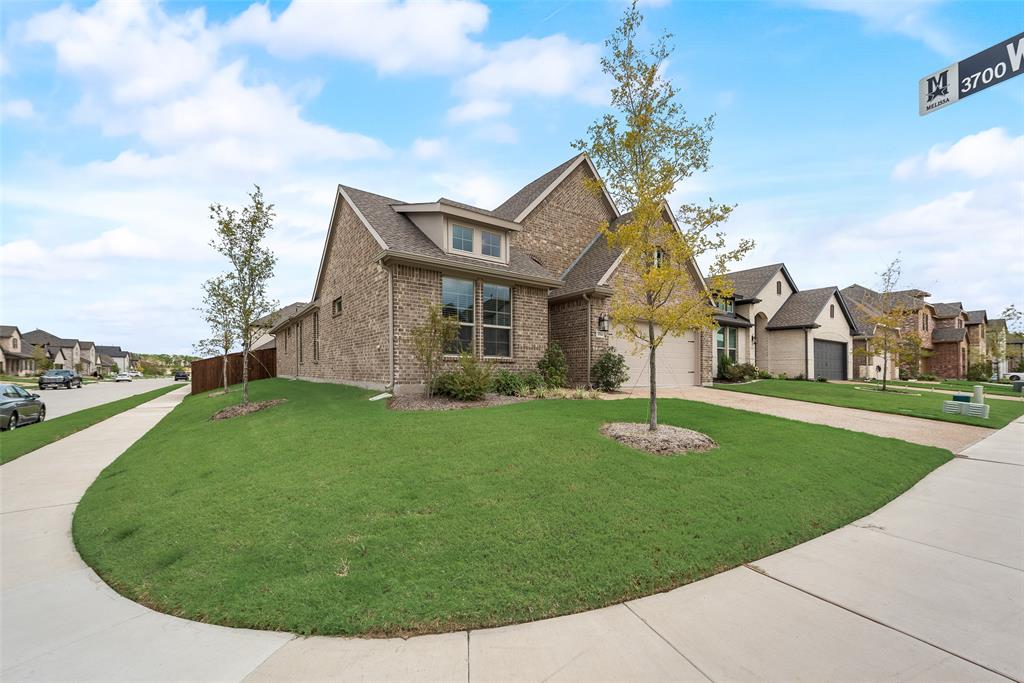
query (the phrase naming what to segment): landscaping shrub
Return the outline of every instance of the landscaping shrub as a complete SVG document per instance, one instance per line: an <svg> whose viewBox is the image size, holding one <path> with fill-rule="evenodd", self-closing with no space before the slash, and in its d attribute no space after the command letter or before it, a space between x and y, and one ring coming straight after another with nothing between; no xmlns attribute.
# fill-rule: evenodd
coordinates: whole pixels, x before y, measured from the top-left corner
<svg viewBox="0 0 1024 683"><path fill-rule="evenodd" d="M758 376L758 370L750 363L738 364L731 361L721 365L721 372L724 379L734 382L740 382L749 381Z"/></svg>
<svg viewBox="0 0 1024 683"><path fill-rule="evenodd" d="M822 382L828 382L828 379L824 377L819 377L815 379L817 380L815 381Z"/></svg>
<svg viewBox="0 0 1024 683"><path fill-rule="evenodd" d="M603 391L613 391L619 388L629 377L624 356L612 350L605 350L598 358L591 369L591 378L593 386Z"/></svg>
<svg viewBox="0 0 1024 683"><path fill-rule="evenodd" d="M917 379L924 381L937 381L938 377L933 374L927 373L922 373L918 375Z"/></svg>
<svg viewBox="0 0 1024 683"><path fill-rule="evenodd" d="M481 362L471 355L465 353L460 356L457 369L437 375L434 387L436 392L461 401L471 401L480 399L492 388L492 369L490 365Z"/></svg>
<svg viewBox="0 0 1024 683"><path fill-rule="evenodd" d="M758 369L756 375L758 379L771 379L772 376L770 372L766 370Z"/></svg>
<svg viewBox="0 0 1024 683"><path fill-rule="evenodd" d="M970 364L967 370L966 379L972 381L986 381L992 376L992 369L990 364L986 361L981 361Z"/></svg>
<svg viewBox="0 0 1024 683"><path fill-rule="evenodd" d="M541 375L537 371L523 371L519 376L521 380L524 392L527 393L538 390L544 386L544 381Z"/></svg>
<svg viewBox="0 0 1024 683"><path fill-rule="evenodd" d="M719 357L718 362L717 377L723 379L728 379L730 368L736 364L730 357L724 355Z"/></svg>
<svg viewBox="0 0 1024 683"><path fill-rule="evenodd" d="M525 384L522 376L514 372L505 369L501 369L494 374L493 381L493 391L498 394L506 396L514 396L523 395L525 388Z"/></svg>
<svg viewBox="0 0 1024 683"><path fill-rule="evenodd" d="M548 345L544 354L537 364L537 369L545 386L549 388L557 388L566 386L568 370L564 354L557 343L553 342Z"/></svg>
<svg viewBox="0 0 1024 683"><path fill-rule="evenodd" d="M783 372L777 375L777 379L782 380L787 380L788 378L787 374Z"/></svg>

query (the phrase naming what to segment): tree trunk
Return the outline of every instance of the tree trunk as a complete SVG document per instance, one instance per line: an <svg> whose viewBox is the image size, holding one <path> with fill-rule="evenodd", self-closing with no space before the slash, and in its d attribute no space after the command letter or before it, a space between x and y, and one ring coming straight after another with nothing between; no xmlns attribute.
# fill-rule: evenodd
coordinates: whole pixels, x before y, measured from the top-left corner
<svg viewBox="0 0 1024 683"><path fill-rule="evenodd" d="M227 350L225 350L222 359L222 377L223 381L224 391L226 393L228 392L228 388L227 355Z"/></svg>
<svg viewBox="0 0 1024 683"><path fill-rule="evenodd" d="M656 361L656 348L654 345L654 323L649 321L648 326L650 350L649 361L649 382L650 386L649 409L649 431L656 431L658 426L657 410Z"/></svg>
<svg viewBox="0 0 1024 683"><path fill-rule="evenodd" d="M889 357L889 352L888 348L885 348L883 354L883 370L882 391L887 391L887 373Z"/></svg>
<svg viewBox="0 0 1024 683"><path fill-rule="evenodd" d="M249 403L248 382L248 371L249 345L248 341L245 341L243 347L243 357L242 380L243 387L242 404L244 405Z"/></svg>

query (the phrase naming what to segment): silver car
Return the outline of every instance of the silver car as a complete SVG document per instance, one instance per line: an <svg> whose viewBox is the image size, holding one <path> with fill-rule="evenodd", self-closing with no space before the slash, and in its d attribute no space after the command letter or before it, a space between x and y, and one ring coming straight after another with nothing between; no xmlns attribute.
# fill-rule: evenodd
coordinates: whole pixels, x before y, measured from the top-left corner
<svg viewBox="0 0 1024 683"><path fill-rule="evenodd" d="M46 411L45 405L40 399L39 394L31 393L19 386L11 384L0 384L0 430L13 430L22 425L37 422L41 422L45 419Z"/></svg>

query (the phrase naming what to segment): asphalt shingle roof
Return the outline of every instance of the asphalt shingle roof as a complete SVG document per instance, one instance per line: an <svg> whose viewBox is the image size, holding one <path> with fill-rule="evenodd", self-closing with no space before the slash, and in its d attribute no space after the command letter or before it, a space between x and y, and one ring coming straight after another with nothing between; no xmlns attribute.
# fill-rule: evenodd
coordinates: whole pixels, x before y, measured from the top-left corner
<svg viewBox="0 0 1024 683"><path fill-rule="evenodd" d="M291 304L283 307L274 312L255 320L253 324L260 327L271 327L282 321L292 317L308 304L304 302L295 302Z"/></svg>
<svg viewBox="0 0 1024 683"><path fill-rule="evenodd" d="M753 299L768 283L783 266L782 262L724 274L732 282L734 289L734 298L738 300Z"/></svg>
<svg viewBox="0 0 1024 683"><path fill-rule="evenodd" d="M124 351L118 346L104 346L96 345L97 354L98 353L113 357L122 357L128 353Z"/></svg>
<svg viewBox="0 0 1024 683"><path fill-rule="evenodd" d="M66 338L60 338L53 334L39 329L30 332L22 334L23 339L33 344L40 345L59 346L64 347L68 346L73 347L79 340Z"/></svg>
<svg viewBox="0 0 1024 683"><path fill-rule="evenodd" d="M982 324L986 322L987 318L987 314L985 310L966 311L968 325Z"/></svg>
<svg viewBox="0 0 1024 683"><path fill-rule="evenodd" d="M405 202L346 186L342 186L346 193L373 228L378 232L390 251L395 251L441 259L455 266L462 265L480 267L483 262L479 259L452 255L444 252L404 215L393 210L393 206L407 204ZM538 277L552 279L558 279L528 255L516 249L509 249L509 265L486 262L487 266L506 271L510 276Z"/></svg>
<svg viewBox="0 0 1024 683"><path fill-rule="evenodd" d="M594 289L600 280L621 254L621 250L613 248L608 244L606 237L603 233L599 233L579 257L566 271L562 277L565 282L564 286L550 293L552 297L561 297ZM632 211L617 218L609 224L609 230L614 231L620 224L631 219Z"/></svg>
<svg viewBox="0 0 1024 683"><path fill-rule="evenodd" d="M966 337L966 328L937 328L932 331L932 343L960 342Z"/></svg>
<svg viewBox="0 0 1024 683"><path fill-rule="evenodd" d="M951 318L960 315L963 311L962 302L955 302L951 303L936 303L932 305L935 311L935 317L939 319Z"/></svg>
<svg viewBox="0 0 1024 683"><path fill-rule="evenodd" d="M881 312L881 297L878 293L858 285L853 285L840 291L845 300L857 327L856 334L870 336L874 334L876 326L872 319L877 317Z"/></svg>
<svg viewBox="0 0 1024 683"><path fill-rule="evenodd" d="M582 155L577 155L532 181L506 200L493 211L493 215L508 220L515 221L519 215L524 210L534 201L568 168Z"/></svg>
<svg viewBox="0 0 1024 683"><path fill-rule="evenodd" d="M0 325L0 337L6 338L12 336L16 330L20 332L16 326Z"/></svg>
<svg viewBox="0 0 1024 683"><path fill-rule="evenodd" d="M767 329L783 329L815 326L817 317L834 294L838 292L838 287L828 287L797 292L789 297L767 324Z"/></svg>

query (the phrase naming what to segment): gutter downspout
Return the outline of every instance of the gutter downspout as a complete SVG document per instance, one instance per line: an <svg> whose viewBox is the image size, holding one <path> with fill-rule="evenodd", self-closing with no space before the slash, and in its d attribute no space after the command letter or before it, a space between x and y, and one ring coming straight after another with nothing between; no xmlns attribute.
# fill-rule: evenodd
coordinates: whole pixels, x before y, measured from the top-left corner
<svg viewBox="0 0 1024 683"><path fill-rule="evenodd" d="M805 357L805 378L808 380L812 380L810 367L809 348L809 329L805 329L804 351Z"/></svg>
<svg viewBox="0 0 1024 683"><path fill-rule="evenodd" d="M386 389L393 394L395 387L395 348L394 339L395 335L394 314L394 286L393 273L390 267L382 264L388 275L388 345L389 367L389 381Z"/></svg>
<svg viewBox="0 0 1024 683"><path fill-rule="evenodd" d="M592 332L592 303L589 294L583 293L583 298L587 303L587 354L587 387L591 388L591 379L592 351L591 353L592 342L591 338Z"/></svg>

